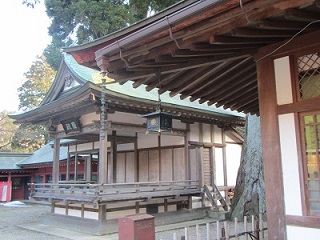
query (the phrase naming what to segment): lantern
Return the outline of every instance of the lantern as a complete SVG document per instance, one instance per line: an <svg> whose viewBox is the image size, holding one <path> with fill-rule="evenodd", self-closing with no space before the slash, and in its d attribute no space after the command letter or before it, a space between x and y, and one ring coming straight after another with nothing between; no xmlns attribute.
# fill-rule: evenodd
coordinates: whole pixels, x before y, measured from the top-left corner
<svg viewBox="0 0 320 240"><path fill-rule="evenodd" d="M155 112L144 115L142 116L146 118L147 118L147 130L150 131L156 132L171 131L172 129L172 115L168 113L164 112L163 112L159 109L158 108Z"/></svg>

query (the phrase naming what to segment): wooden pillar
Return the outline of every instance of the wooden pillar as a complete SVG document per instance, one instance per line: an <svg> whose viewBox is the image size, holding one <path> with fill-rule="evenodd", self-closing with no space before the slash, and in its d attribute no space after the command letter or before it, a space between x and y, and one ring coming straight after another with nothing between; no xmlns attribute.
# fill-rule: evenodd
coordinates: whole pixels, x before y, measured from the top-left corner
<svg viewBox="0 0 320 240"><path fill-rule="evenodd" d="M10 173L9 171L8 177L8 181L12 181L11 171Z"/></svg>
<svg viewBox="0 0 320 240"><path fill-rule="evenodd" d="M161 177L162 173L161 175L162 170L161 157L161 135L159 132L158 137L158 150L159 166L159 181L163 180L162 179Z"/></svg>
<svg viewBox="0 0 320 240"><path fill-rule="evenodd" d="M69 181L70 179L70 160L69 145L68 148L68 152L67 159L66 174L66 181Z"/></svg>
<svg viewBox="0 0 320 240"><path fill-rule="evenodd" d="M137 182L138 180L139 167L138 160L138 135L136 132L136 138L134 142L134 181Z"/></svg>
<svg viewBox="0 0 320 240"><path fill-rule="evenodd" d="M117 182L117 146L116 131L112 131L111 151L110 157L112 164L111 169L113 169L112 172L111 176L108 177L112 178L112 182L115 183Z"/></svg>
<svg viewBox="0 0 320 240"><path fill-rule="evenodd" d="M76 151L75 155L74 166L74 181L77 181L78 179L77 175L78 177L78 154Z"/></svg>
<svg viewBox="0 0 320 240"><path fill-rule="evenodd" d="M100 221L105 221L106 219L106 206L105 204L103 205L99 205L98 212L98 217Z"/></svg>
<svg viewBox="0 0 320 240"><path fill-rule="evenodd" d="M59 167L60 149L60 139L58 139L55 135L54 140L53 157L53 161L52 176L52 180L53 184L57 184L59 181Z"/></svg>
<svg viewBox="0 0 320 240"><path fill-rule="evenodd" d="M99 171L98 169L99 175L98 179L100 184L103 184L108 182L108 171L107 173L108 167L108 159L107 144L108 146L107 136L105 136L105 138L101 140L100 141L99 161Z"/></svg>
<svg viewBox="0 0 320 240"><path fill-rule="evenodd" d="M190 139L189 140L190 136L189 132L190 130L190 125L188 124L186 124L186 130L187 130L184 136L184 142L185 158L185 179L187 180L191 180L190 161L189 156L189 154L188 143Z"/></svg>
<svg viewBox="0 0 320 240"><path fill-rule="evenodd" d="M285 221L284 198L281 157L280 150L280 141L279 137L276 90L273 59L269 58L265 58L257 63L258 86L259 92L259 103L261 127L262 148L263 156L264 173L267 210L268 234L268 239L286 239Z"/></svg>
<svg viewBox="0 0 320 240"><path fill-rule="evenodd" d="M86 157L86 171L85 169L86 173L86 181L91 181L91 176L92 170L91 166L92 168L92 156L91 153L87 159Z"/></svg>
<svg viewBox="0 0 320 240"><path fill-rule="evenodd" d="M227 177L228 177L227 168L226 150L225 133L225 132L223 128L221 128L221 137L223 146L222 149L223 166L224 182L224 186L228 186ZM225 198L227 199L228 194L228 190L226 187L225 189Z"/></svg>

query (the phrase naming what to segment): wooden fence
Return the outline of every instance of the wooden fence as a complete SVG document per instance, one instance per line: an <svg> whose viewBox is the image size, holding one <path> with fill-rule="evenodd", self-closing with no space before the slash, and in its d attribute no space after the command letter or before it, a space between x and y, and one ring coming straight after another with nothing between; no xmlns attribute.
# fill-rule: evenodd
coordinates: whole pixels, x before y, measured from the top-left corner
<svg viewBox="0 0 320 240"><path fill-rule="evenodd" d="M178 238L178 235L175 231L173 234L173 240L226 240L231 239L242 240L257 239L261 240L263 239L267 239L267 229L263 220L263 216L261 213L258 217L253 215L251 218L251 222L248 222L248 218L246 215L243 222L241 222L241 228L237 218L233 221L224 221L222 222L218 221L214 223L207 223L201 230L200 225L190 226L184 228L184 235ZM191 229L195 229L192 233Z"/></svg>

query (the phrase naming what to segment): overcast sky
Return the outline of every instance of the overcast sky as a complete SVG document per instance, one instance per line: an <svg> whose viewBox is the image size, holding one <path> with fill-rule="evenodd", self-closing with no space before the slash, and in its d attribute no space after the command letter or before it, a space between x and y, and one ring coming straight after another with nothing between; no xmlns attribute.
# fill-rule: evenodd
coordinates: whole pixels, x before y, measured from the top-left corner
<svg viewBox="0 0 320 240"><path fill-rule="evenodd" d="M34 8L35 9L28 8L22 4L22 0L7 0L2 2L0 10L0 29L1 33L0 40L1 67L0 92L0 112L4 110L13 111L18 111L19 102L17 92L18 87L22 85L23 81L23 73L28 71L31 65L35 60L37 55L41 55L45 47L49 44L51 39L48 35L48 28L50 21L45 12L43 1Z"/></svg>

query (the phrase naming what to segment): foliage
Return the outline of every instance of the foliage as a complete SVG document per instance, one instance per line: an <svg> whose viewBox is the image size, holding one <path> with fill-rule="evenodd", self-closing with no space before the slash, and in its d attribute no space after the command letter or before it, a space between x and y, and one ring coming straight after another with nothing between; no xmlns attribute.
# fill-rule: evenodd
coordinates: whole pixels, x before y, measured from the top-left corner
<svg viewBox="0 0 320 240"><path fill-rule="evenodd" d="M9 112L3 111L1 112L0 113L0 152L11 152L12 150L11 146L11 142L15 132L18 127L19 126L14 125L13 120L14 122L14 120L8 117Z"/></svg>
<svg viewBox="0 0 320 240"><path fill-rule="evenodd" d="M55 74L55 72L49 65L46 61L45 57L43 56L40 57L38 56L31 66L28 72L24 73L24 76L26 80L22 85L22 86L18 88L18 95L20 100L19 109L23 110L23 111L32 109L38 106L42 100L49 89L53 81Z"/></svg>
<svg viewBox="0 0 320 240"><path fill-rule="evenodd" d="M26 124L21 124L13 136L11 146L12 144L12 149L15 149L15 151L29 152L33 152L38 149L44 146L49 140L49 136L44 126L40 125Z"/></svg>
<svg viewBox="0 0 320 240"><path fill-rule="evenodd" d="M38 106L43 99L45 95L48 91L54 79L56 73L49 65L46 61L44 56L38 56L31 66L28 72L24 73L25 80L26 80L18 90L19 99L20 99L19 109L22 109L23 111L30 110ZM49 137L47 132L44 126L38 125L25 124L21 124L15 133L12 139L12 148L20 151L29 152L35 151L41 147L47 142Z"/></svg>

